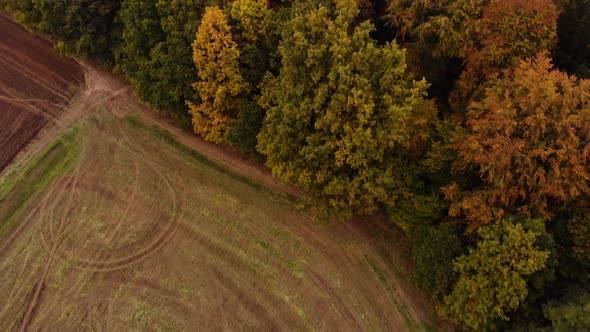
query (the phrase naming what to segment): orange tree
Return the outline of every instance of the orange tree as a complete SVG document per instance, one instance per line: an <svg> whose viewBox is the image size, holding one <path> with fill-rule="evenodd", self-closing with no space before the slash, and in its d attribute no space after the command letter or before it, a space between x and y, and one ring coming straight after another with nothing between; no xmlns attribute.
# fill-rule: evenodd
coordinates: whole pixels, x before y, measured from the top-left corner
<svg viewBox="0 0 590 332"><path fill-rule="evenodd" d="M462 110L469 101L480 96L482 87L489 78L523 59L535 56L539 52L552 50L556 44L558 10L551 0L444 0L440 1L426 0L413 1L407 0L389 0L386 17L392 26L396 28L401 39L410 41L410 47L416 54L422 71L430 75L436 76L432 71L432 64L443 59L460 59L463 65L463 70L456 84L456 89L451 98L456 109Z"/></svg>
<svg viewBox="0 0 590 332"><path fill-rule="evenodd" d="M469 100L477 95L484 83L493 75L523 59L530 58L543 51L550 51L555 45L557 33L557 9L551 0L496 0L490 2L483 10L481 18L471 24L473 33L459 51L460 56L463 60L465 68L457 83L459 98Z"/></svg>
<svg viewBox="0 0 590 332"><path fill-rule="evenodd" d="M516 212L529 217L541 217L547 220L557 208L572 199L590 195L590 80L578 80L552 68L549 59L543 54L534 59L523 61L514 68L506 71L502 77L492 80L486 89L485 96L481 101L473 102L468 109L467 132L463 140L453 146L459 153L458 163L469 165L478 171L482 184L471 190L464 190L455 183L443 188L447 198L451 201L450 216L463 217L473 222L472 226L477 226L501 219L507 211Z"/></svg>

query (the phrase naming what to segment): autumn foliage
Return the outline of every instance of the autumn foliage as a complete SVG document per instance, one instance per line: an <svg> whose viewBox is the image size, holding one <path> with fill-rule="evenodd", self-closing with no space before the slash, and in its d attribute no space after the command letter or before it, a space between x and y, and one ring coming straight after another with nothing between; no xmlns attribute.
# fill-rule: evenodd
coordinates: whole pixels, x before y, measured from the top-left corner
<svg viewBox="0 0 590 332"><path fill-rule="evenodd" d="M556 209L569 200L590 195L590 81L577 79L552 68L549 59L544 54L533 59L521 62L490 83L482 101L473 102L468 109L467 132L463 141L456 145L462 162L474 165L484 184L472 191L463 191L454 184L446 188L445 193L451 202L450 215L454 217L464 217L478 225L501 219L507 213L518 213L531 217L541 217L548 220Z"/></svg>
<svg viewBox="0 0 590 332"><path fill-rule="evenodd" d="M240 73L239 66L240 51L233 40L226 16L222 10L216 7L208 7L206 10L198 30L196 39L193 45L194 59L200 80L193 85L201 97L201 104L197 105L189 101L188 103L193 121L194 131L207 140L218 143L224 143L231 123L237 118L236 101L240 95L247 89L247 85Z"/></svg>
<svg viewBox="0 0 590 332"><path fill-rule="evenodd" d="M555 47L557 32L557 20L558 12L551 0L493 0L482 10L482 18L474 19L467 27L472 30L459 51L459 56L464 60L465 68L458 81L457 86L460 97L469 100L490 77L504 69L516 64L521 60L533 57L537 54L544 51L550 51Z"/></svg>
<svg viewBox="0 0 590 332"><path fill-rule="evenodd" d="M306 190L311 206L337 217L351 218L354 213L371 213L382 203L394 204L397 197L405 193L414 173L409 151L417 152L420 148L419 143L427 138L427 129L435 115L434 106L425 99L427 85L425 81L412 81L406 73L405 54L395 42L381 46L369 37L373 27L368 21L355 27L355 19L359 12L353 0L339 2L334 12L328 7L302 8L303 13L287 22L279 50L282 60L282 67L278 76L265 85L262 102L267 114L259 139L259 151L266 156L268 165L276 177Z"/></svg>

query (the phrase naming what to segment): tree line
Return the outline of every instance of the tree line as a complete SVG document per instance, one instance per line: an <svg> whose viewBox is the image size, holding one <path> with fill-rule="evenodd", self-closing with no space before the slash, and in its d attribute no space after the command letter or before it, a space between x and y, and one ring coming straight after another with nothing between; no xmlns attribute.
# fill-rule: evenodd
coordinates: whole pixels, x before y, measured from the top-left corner
<svg viewBox="0 0 590 332"><path fill-rule="evenodd" d="M305 191L304 202L321 218L344 219L382 209L405 233L414 250L414 274L417 285L430 295L442 316L471 330L590 330L590 0L314 0L310 1L226 0L0 0L0 5L33 31L48 34L59 40L56 47L65 54L89 58L124 76L135 88L139 97L154 107L171 113L182 127L189 128L208 141L225 144L265 162L274 176Z"/></svg>

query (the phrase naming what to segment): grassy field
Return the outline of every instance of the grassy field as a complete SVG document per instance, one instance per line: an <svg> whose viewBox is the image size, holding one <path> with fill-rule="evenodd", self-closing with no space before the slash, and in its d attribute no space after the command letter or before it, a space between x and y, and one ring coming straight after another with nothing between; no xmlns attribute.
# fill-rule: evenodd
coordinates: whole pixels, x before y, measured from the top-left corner
<svg viewBox="0 0 590 332"><path fill-rule="evenodd" d="M432 324L421 297L404 281L405 270L400 258L399 235L381 218L343 223L317 224L296 208L294 199L284 194L273 193L257 182L225 170L180 143L167 131L146 125L137 117L116 115L104 109L76 123L36 159L5 172L0 181L0 281L0 330L130 330L256 330L429 330Z"/></svg>

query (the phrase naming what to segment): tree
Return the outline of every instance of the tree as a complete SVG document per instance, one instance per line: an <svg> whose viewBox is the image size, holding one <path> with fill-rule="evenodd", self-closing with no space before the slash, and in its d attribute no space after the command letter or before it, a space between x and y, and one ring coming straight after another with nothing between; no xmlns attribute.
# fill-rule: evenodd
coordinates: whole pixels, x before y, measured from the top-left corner
<svg viewBox="0 0 590 332"><path fill-rule="evenodd" d="M555 0L560 10L560 15L558 21L558 34L559 40L558 47L555 53L555 61L558 66L568 72L582 78L590 78L590 0Z"/></svg>
<svg viewBox="0 0 590 332"><path fill-rule="evenodd" d="M207 5L225 4L225 0L124 0L119 20L122 26L122 44L116 51L118 68L133 84L139 97L155 108L171 111L180 125L190 127L190 120L186 111L186 99L198 103L198 98L192 86L197 73L193 60L191 45L193 41L202 16Z"/></svg>
<svg viewBox="0 0 590 332"><path fill-rule="evenodd" d="M450 295L445 296L444 303L441 307L441 312L454 322L463 324L475 330L480 330L491 327L496 319L508 320L507 314L517 308L527 295L527 277L545 267L545 263L549 255L548 251L540 251L534 245L537 235L533 232L527 231L519 224L512 224L506 220L500 224L483 227L478 231L482 239L475 248L469 250L469 254L459 257L454 263L454 269L459 274L459 278Z"/></svg>
<svg viewBox="0 0 590 332"><path fill-rule="evenodd" d="M119 41L119 32L115 20L121 6L122 0L72 0L68 1L48 0L9 0L6 7L15 12L20 21L34 30L44 32L60 40L57 47L66 54L87 57L112 65L114 60L111 52Z"/></svg>
<svg viewBox="0 0 590 332"><path fill-rule="evenodd" d="M214 7L207 7L197 33L195 42L193 44L194 60L200 80L193 85L198 92L202 103L197 105L189 101L188 103L193 120L194 131L208 141L219 143L226 142L230 124L238 117L238 105L240 96L248 87L240 72L239 64L240 52L237 45L233 40L227 18L221 9Z"/></svg>
<svg viewBox="0 0 590 332"><path fill-rule="evenodd" d="M453 268L453 261L462 253L461 240L457 234L456 227L450 224L443 224L418 227L411 238L415 261L414 272L414 279L419 288L425 291L434 299L438 301L445 295L449 293L451 286L456 278Z"/></svg>
<svg viewBox="0 0 590 332"><path fill-rule="evenodd" d="M545 317L551 321L551 326L554 331L586 331L590 330L590 292L586 291L585 292L575 297L573 301L561 304L552 304L544 307Z"/></svg>
<svg viewBox="0 0 590 332"><path fill-rule="evenodd" d="M484 84L494 75L522 60L534 57L541 52L551 51L555 45L557 33L557 18L558 12L551 0L493 0L483 9L482 18L473 23L474 32L469 41L460 48L459 55L463 59L465 68L457 83L459 98L469 101L480 91Z"/></svg>
<svg viewBox="0 0 590 332"><path fill-rule="evenodd" d="M533 57L540 52L552 50L556 42L557 18L558 12L551 0L450 0L440 1L422 0L418 1L398 0L390 0L387 17L392 25L397 28L400 38L408 39L414 42L412 48L421 60L420 65L426 68L438 58L458 58L462 60L464 69L457 82L457 90L450 96L456 109L462 110L470 100L478 98L483 86L491 77L521 60ZM438 69L447 75L443 70L451 63L443 63L443 67Z"/></svg>
<svg viewBox="0 0 590 332"><path fill-rule="evenodd" d="M590 80L577 80L551 68L550 60L543 54L532 60L523 61L514 68L506 71L503 76L492 81L489 85L482 101L471 103L467 115L467 133L462 141L453 147L460 153L458 163L467 163L478 171L482 184L472 189L462 190L456 183L446 187L444 191L451 205L449 214L453 217L463 217L472 222L474 228L502 218L507 210L531 217L541 217L547 220L561 204L578 197L588 197L590 188Z"/></svg>
<svg viewBox="0 0 590 332"><path fill-rule="evenodd" d="M355 1L338 1L335 9L323 5L295 4L293 17L285 24L279 49L282 65L278 77L267 79L260 103L267 113L259 139L258 149L267 159L267 164L275 176L306 191L317 212L329 210L336 217L348 218L354 213L371 213L379 203L394 203L412 181L417 168L412 159L417 157L427 136L427 129L435 115L434 105L425 99L426 81L412 82L405 71L405 55L395 42L380 46L369 37L374 27L368 22L354 25L358 11Z"/></svg>
<svg viewBox="0 0 590 332"><path fill-rule="evenodd" d="M404 41L415 41L426 42L427 36L427 30L424 25L428 23L430 19L444 13L446 8L451 1L445 0L441 1L427 0L389 0L387 4L385 17L388 21L390 25L396 28L398 37Z"/></svg>
<svg viewBox="0 0 590 332"><path fill-rule="evenodd" d="M463 39L464 32L470 29L463 24L470 21L463 16L455 19L455 27L450 23L446 14L450 4L458 1L442 0L388 0L385 17L387 23L396 31L397 39L408 51L408 62L409 70L414 73L416 77L426 77L431 86L429 90L430 95L438 98L441 112L449 107L446 101L461 71L461 63L458 59L458 50L451 50L451 41L455 38ZM444 23L433 20L443 17L448 20ZM458 11L458 13L465 13L465 11ZM472 8L479 9L477 5Z"/></svg>
<svg viewBox="0 0 590 332"><path fill-rule="evenodd" d="M272 57L276 51L277 35L273 30L279 28L274 26L276 18L272 10L268 6L268 0L235 0L231 6L232 35L240 50L240 67L242 76L251 88L244 94L242 102L235 107L239 108L237 120L233 121L227 137L229 143L241 151L260 157L256 149L258 135L261 129L265 112L256 102L260 95L259 86L266 74L270 69Z"/></svg>
<svg viewBox="0 0 590 332"><path fill-rule="evenodd" d="M119 48L116 49L115 56L117 65L116 70L124 74L127 78L134 86L139 97L153 105L157 103L155 99L151 97L152 88L154 81L152 78L151 51L159 42L165 38L164 32L160 24L160 18L154 1L148 0L123 0L122 7L119 15L119 19L122 26L122 41Z"/></svg>
<svg viewBox="0 0 590 332"><path fill-rule="evenodd" d="M590 208L581 208L574 212L574 215L568 220L567 227L572 244L572 253L574 258L581 264L590 268Z"/></svg>
<svg viewBox="0 0 590 332"><path fill-rule="evenodd" d="M235 0L231 7L231 17L239 23L239 27L245 40L254 44L267 37L267 31L268 31L271 19L271 11L268 9L267 0Z"/></svg>

